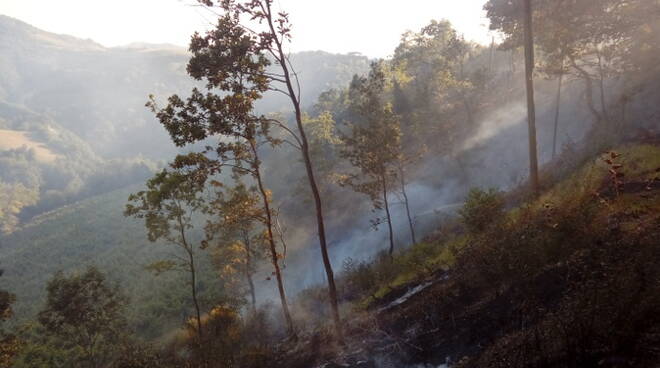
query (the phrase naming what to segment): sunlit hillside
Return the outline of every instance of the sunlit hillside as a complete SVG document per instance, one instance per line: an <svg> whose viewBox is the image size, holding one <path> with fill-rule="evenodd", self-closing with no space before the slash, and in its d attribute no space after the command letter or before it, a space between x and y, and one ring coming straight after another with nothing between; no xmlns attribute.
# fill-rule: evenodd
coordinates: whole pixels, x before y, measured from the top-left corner
<svg viewBox="0 0 660 368"><path fill-rule="evenodd" d="M660 35L660 2L652 0L473 0L462 2L319 2L315 11L303 0L212 0L95 4L74 0L32 6L35 0L0 2L0 367L147 368L461 368L660 367ZM349 50L357 45L366 49L339 55L321 50Z"/></svg>

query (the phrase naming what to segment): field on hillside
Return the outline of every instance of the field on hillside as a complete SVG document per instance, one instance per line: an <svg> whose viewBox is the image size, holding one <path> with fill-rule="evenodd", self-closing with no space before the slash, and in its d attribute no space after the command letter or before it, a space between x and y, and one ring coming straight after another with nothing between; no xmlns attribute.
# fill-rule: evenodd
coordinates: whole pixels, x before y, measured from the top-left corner
<svg viewBox="0 0 660 368"><path fill-rule="evenodd" d="M59 156L42 143L32 140L29 135L29 132L24 131L6 130L0 129L0 151L14 150L15 149L26 148L34 151L35 157L38 161L46 163L54 162Z"/></svg>

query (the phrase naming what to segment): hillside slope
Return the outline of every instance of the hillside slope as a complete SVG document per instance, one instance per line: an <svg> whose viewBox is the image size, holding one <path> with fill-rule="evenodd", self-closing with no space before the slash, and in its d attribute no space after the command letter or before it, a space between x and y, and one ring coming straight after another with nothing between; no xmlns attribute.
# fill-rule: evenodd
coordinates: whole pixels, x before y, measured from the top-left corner
<svg viewBox="0 0 660 368"><path fill-rule="evenodd" d="M10 187L14 201L0 201L0 229L11 232L18 223L38 214L79 200L144 181L154 170L179 152L153 115L144 105L151 93L161 102L172 94L187 95L195 84L185 71L189 55L185 49L164 45L135 44L129 47L106 48L92 41L45 32L13 18L0 15L0 141L0 184ZM292 55L291 59L305 87L302 101L308 108L325 89L345 85L355 73L361 74L368 69L369 59L359 55L338 55L322 52L303 52ZM259 108L264 113L286 111L288 100L272 92L260 103ZM16 195L22 191L23 186L33 194L28 197Z"/></svg>
<svg viewBox="0 0 660 368"><path fill-rule="evenodd" d="M462 213L463 220L436 236L400 254L392 261L385 259L351 267L340 283L344 298L353 308L347 323L349 340L345 348L333 345L322 328L299 343L282 344L278 353L281 367L442 367L449 361L453 367L657 367L660 361L660 276L657 265L660 257L660 142L650 143L625 145L588 160L584 166L567 170L567 176L554 179L554 184L538 199L506 210L495 192L470 195Z"/></svg>
<svg viewBox="0 0 660 368"><path fill-rule="evenodd" d="M17 300L15 307L18 321L33 318L40 309L44 300L46 283L58 271L70 272L84 269L90 265L95 265L108 274L126 293L136 307L132 309L131 316L133 322L142 327L138 330L145 336L157 336L177 326L180 321L180 315L185 315L192 307L186 297L186 276L177 274L155 276L145 270L145 266L170 254L176 254L176 249L168 244L149 242L141 222L123 217L124 204L129 193L138 190L138 187L130 187L93 197L39 216L12 234L0 236L0 267L4 270L3 287L16 294ZM204 297L211 298L222 292L216 278L202 280L200 290Z"/></svg>

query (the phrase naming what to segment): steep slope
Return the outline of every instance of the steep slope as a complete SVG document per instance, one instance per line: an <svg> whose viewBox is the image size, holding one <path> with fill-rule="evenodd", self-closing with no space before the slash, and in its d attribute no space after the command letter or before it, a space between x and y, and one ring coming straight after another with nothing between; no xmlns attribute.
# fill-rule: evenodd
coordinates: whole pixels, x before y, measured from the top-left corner
<svg viewBox="0 0 660 368"><path fill-rule="evenodd" d="M351 267L340 283L345 300L353 302L347 329L349 337L348 349L332 345L322 329L296 343L282 344L278 353L281 367L444 367L447 362L456 367L655 367L660 361L660 314L660 273L657 266L660 257L660 140L622 145L596 157L590 156L584 165L571 164L563 168L560 160L545 168L554 172L566 170L565 176L551 180L552 185L539 199L516 204L508 211L489 202L490 195L476 196L464 206L462 225L441 233L399 255L392 261L385 259ZM477 229L470 224L480 221L485 227ZM384 272L392 273L384 281L380 275Z"/></svg>
<svg viewBox="0 0 660 368"><path fill-rule="evenodd" d="M158 247L147 248L148 241L141 230L139 223L123 219L122 212L122 199L128 195L128 191L121 190L96 197L38 216L19 230L0 239L3 250L0 261L6 273L6 282L17 292L19 305L15 310L23 312L33 312L39 303L29 302L40 300L40 293L49 277L56 271L62 269L76 269L89 264L96 264L107 269L120 267L122 271L111 273L123 278L135 273L141 262L146 262L156 256ZM66 252L65 258L61 252ZM150 256L149 252L156 253Z"/></svg>
<svg viewBox="0 0 660 368"><path fill-rule="evenodd" d="M157 336L178 325L191 306L186 296L184 275L153 276L143 269L145 265L173 252L170 247L148 242L142 222L124 218L122 212L129 193L138 190L139 186L165 160L171 159L178 151L144 104L150 93L162 99L174 93L187 94L193 83L184 70L188 57L186 50L168 45L135 44L119 48L106 48L91 41L42 31L18 20L0 15L0 175L0 232L10 232L0 238L0 268L5 271L3 282L19 298L15 307L19 319L32 318L41 306L46 282L59 270L71 271L95 264L108 273L126 289L134 304L131 314L144 336ZM304 52L291 56L304 88L303 102L309 107L323 90L346 84L355 73L361 73L368 69L368 58L357 55L335 55L323 52ZM221 291L213 272L208 271L200 287L203 298L211 299ZM273 94L264 99L259 108L264 112L284 110L289 102Z"/></svg>

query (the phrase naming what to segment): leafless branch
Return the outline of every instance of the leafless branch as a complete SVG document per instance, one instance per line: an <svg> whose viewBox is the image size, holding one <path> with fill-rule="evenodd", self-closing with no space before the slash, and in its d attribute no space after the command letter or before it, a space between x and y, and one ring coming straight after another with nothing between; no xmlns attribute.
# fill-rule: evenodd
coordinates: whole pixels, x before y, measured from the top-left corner
<svg viewBox="0 0 660 368"><path fill-rule="evenodd" d="M268 119L267 122L274 124L280 128L287 132L295 139L297 143L296 147L300 148L302 147L302 143L300 139L297 134L283 123L278 120L274 119Z"/></svg>

